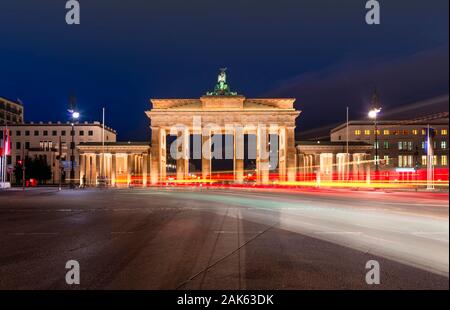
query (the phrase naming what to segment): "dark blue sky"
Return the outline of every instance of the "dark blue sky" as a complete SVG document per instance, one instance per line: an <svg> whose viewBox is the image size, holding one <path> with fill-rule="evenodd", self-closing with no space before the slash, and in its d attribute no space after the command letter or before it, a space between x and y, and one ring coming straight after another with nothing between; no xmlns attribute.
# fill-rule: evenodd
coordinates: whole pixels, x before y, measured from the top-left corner
<svg viewBox="0 0 450 310"><path fill-rule="evenodd" d="M81 0L81 26L65 25L65 0L0 0L0 95L11 98L20 98L25 104L25 117L27 121L65 120L68 94L75 93L84 120L100 120L102 106L107 107L107 123L119 131L119 139L145 140L149 135L148 122L143 110L149 110L149 98L198 97L214 86L219 67L228 66L229 82L233 89L248 97L276 96L298 98L297 107L303 111L298 123L300 131L344 121L346 105L351 107L352 119L364 116L372 90L378 86L385 109L448 93L449 62L448 47L448 0L380 0L382 12L381 26L365 25L365 0L279 0L275 1L253 0L229 0L225 1L203 0Z"/></svg>

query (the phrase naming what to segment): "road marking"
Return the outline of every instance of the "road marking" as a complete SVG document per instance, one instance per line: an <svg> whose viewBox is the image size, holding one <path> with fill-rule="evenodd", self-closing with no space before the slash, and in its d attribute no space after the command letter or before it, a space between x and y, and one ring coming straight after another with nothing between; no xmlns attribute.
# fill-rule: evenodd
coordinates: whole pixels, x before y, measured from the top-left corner
<svg viewBox="0 0 450 310"><path fill-rule="evenodd" d="M111 234L133 234L136 232L132 231L120 231L116 232L111 232Z"/></svg>
<svg viewBox="0 0 450 310"><path fill-rule="evenodd" d="M21 236L25 236L42 235L57 235L60 233L48 232L41 232L43 233L36 232L28 233L22 232L24 233L7 233L7 235Z"/></svg>
<svg viewBox="0 0 450 310"><path fill-rule="evenodd" d="M214 233L219 234L259 234L263 232L264 231L247 231L243 232L233 231L214 231Z"/></svg>
<svg viewBox="0 0 450 310"><path fill-rule="evenodd" d="M349 234L360 235L363 233L361 232L345 231L332 231L328 232L312 232L315 234Z"/></svg>

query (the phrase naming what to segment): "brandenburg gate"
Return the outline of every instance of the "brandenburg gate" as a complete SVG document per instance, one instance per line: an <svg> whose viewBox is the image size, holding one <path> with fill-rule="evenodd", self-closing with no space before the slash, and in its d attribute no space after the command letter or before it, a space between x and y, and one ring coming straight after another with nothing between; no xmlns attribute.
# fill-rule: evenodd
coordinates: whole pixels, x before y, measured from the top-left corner
<svg viewBox="0 0 450 310"><path fill-rule="evenodd" d="M166 181L167 152L172 150L167 144L167 135L177 136L176 150L182 155L176 158L177 180L188 179L189 167L190 147L201 147L202 178L207 181L213 173L211 160L212 144L212 135L225 135L233 137L232 142L234 168L233 173L235 182L240 183L244 180L244 134L256 135L256 173L258 182L265 183L269 181L269 174L274 165L269 164L269 154L271 149L269 135L277 135L276 166L280 181L295 181L296 177L297 155L295 140L295 121L301 112L295 110L294 105L295 99L250 99L230 91L226 78L225 69L222 69L218 77L218 81L214 91L210 92L198 99L151 99L152 109L146 113L150 120L152 133L151 146L151 153L150 182L154 184ZM201 143L191 146L190 141L191 134L201 138Z"/></svg>

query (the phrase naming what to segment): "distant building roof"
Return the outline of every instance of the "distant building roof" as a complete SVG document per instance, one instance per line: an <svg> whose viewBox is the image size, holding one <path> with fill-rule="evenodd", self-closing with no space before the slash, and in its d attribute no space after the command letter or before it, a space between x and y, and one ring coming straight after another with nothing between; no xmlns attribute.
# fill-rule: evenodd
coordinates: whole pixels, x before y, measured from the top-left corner
<svg viewBox="0 0 450 310"><path fill-rule="evenodd" d="M71 122L67 121L68 122L50 122L52 121L46 122L41 122L30 122L18 124L12 124L7 126L11 127L15 127L44 126L71 126ZM97 126L101 127L102 125L99 121L89 122L85 121L87 122L75 122L74 125L75 127L84 126ZM116 133L118 132L114 129L107 126L105 126L105 130L106 130L110 132Z"/></svg>
<svg viewBox="0 0 450 310"><path fill-rule="evenodd" d="M330 142L332 141L321 141L323 140L315 141L305 140L303 141L298 141L297 140L296 145L312 145L334 146L345 146L347 145L346 141ZM350 146L370 146L372 145L362 141L349 141L348 144Z"/></svg>
<svg viewBox="0 0 450 310"><path fill-rule="evenodd" d="M0 100L2 100L6 101L11 102L18 105L23 106L22 102L19 99L13 100L3 96L0 96Z"/></svg>
<svg viewBox="0 0 450 310"><path fill-rule="evenodd" d="M422 125L433 124L439 124L444 125L449 123L449 112L440 112L442 113L430 114L424 116L411 119L385 120L379 120L377 123L380 125L413 125L418 124ZM357 125L363 126L366 125L371 125L375 122L372 120L359 120L357 121L350 121L348 126ZM332 133L342 129L347 126L346 122L336 127L331 130Z"/></svg>
<svg viewBox="0 0 450 310"><path fill-rule="evenodd" d="M150 143L148 142L140 142L132 141L134 142L128 141L129 142L124 141L120 141L118 142L105 142L104 145L107 146L150 146ZM82 146L101 146L103 145L102 142L83 142L78 145Z"/></svg>

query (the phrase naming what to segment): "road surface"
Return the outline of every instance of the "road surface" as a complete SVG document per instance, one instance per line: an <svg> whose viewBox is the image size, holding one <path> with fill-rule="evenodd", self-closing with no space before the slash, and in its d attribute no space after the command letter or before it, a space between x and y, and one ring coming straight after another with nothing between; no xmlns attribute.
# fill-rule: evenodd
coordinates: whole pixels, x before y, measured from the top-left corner
<svg viewBox="0 0 450 310"><path fill-rule="evenodd" d="M449 289L449 211L448 194L369 192L343 190L282 190L218 189L195 188L104 189L64 190L60 192L51 188L28 189L25 193L18 189L0 192L0 289ZM65 281L67 260L76 260L80 263L81 282L80 286L68 286ZM381 285L366 284L366 263L370 260L379 261L381 271Z"/></svg>

